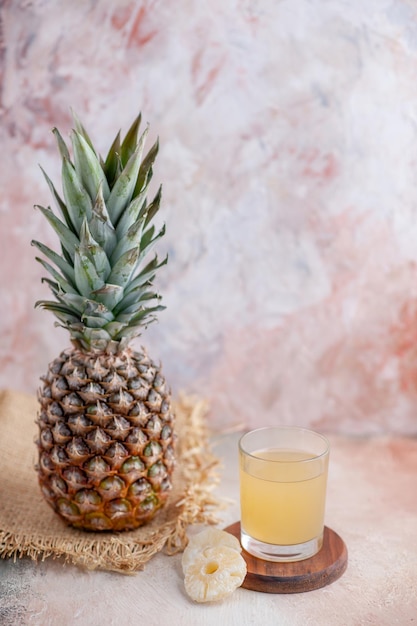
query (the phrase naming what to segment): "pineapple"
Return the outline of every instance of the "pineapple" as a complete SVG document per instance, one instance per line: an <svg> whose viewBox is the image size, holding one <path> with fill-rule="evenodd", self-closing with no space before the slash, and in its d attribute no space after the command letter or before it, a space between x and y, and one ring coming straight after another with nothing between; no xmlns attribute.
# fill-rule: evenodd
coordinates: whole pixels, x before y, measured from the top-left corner
<svg viewBox="0 0 417 626"><path fill-rule="evenodd" d="M233 549L239 553L241 553L242 549L240 542L235 536L225 531L215 528L211 528L209 527L191 537L186 548L183 553L182 558L182 566L184 571L193 563L198 555L205 552L209 548L223 546Z"/></svg>
<svg viewBox="0 0 417 626"><path fill-rule="evenodd" d="M182 563L185 589L190 598L197 602L210 602L224 599L228 596L244 582L247 572L247 565L241 553L242 549L238 539L225 531L208 528L191 538L183 554Z"/></svg>
<svg viewBox="0 0 417 626"><path fill-rule="evenodd" d="M32 242L44 256L36 258L50 275L45 281L53 293L54 300L40 300L36 305L52 312L63 327L70 332L71 347L65 350L50 364L38 394L40 407L37 422L39 428L37 473L43 496L58 515L73 527L94 531L117 531L134 529L150 521L166 501L171 488L175 459L174 417L168 388L159 365L149 358L145 349L134 349L130 344L164 307L152 286L156 272L168 261L148 256L153 246L164 234L164 226L158 231L152 221L160 206L161 188L150 203L147 198L153 163L158 151L158 140L143 157L148 127L139 135L141 115L136 118L123 140L118 132L105 160L99 156L78 117L73 113L74 127L71 133L72 157L58 129L53 129L62 161L63 199L47 175L43 172L58 210L37 206L59 237L61 248L60 255L37 240Z"/></svg>

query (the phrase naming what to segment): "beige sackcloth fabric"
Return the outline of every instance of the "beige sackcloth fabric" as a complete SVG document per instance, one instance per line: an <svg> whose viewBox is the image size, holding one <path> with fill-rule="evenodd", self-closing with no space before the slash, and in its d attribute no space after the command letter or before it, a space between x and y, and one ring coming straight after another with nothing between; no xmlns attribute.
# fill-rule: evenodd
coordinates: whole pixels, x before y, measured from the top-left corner
<svg viewBox="0 0 417 626"><path fill-rule="evenodd" d="M218 460L211 451L208 440L208 432L205 422L207 404L204 400L182 396L173 404L176 415L177 447L177 466L174 474L173 489L166 505L158 513L152 522L134 531L115 533L94 533L77 530L66 525L53 511L42 497L34 467L37 457L35 441L37 434L36 418L38 405L35 397L4 389L0 394L0 556L4 558L28 556L36 560L51 557L62 557L67 561L91 569L99 569L129 573L142 569L148 560L161 550L171 554L181 551L187 543L186 530L193 523L216 523L216 509L222 505L211 493L218 482Z"/></svg>

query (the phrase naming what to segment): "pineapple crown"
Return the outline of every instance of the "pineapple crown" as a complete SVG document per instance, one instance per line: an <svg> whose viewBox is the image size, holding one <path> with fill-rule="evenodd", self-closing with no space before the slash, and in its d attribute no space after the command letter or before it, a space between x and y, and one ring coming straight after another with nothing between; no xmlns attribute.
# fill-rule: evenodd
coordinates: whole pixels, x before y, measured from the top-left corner
<svg viewBox="0 0 417 626"><path fill-rule="evenodd" d="M73 159L58 129L53 128L62 161L62 199L46 173L42 170L56 204L60 218L49 208L36 205L58 235L61 246L60 255L38 241L31 241L47 259L35 257L52 277L41 279L48 284L56 300L40 300L34 305L52 311L58 320L56 325L65 327L70 333L72 342L82 350L114 352L122 349L150 323L156 319L156 313L165 308L159 304L160 296L153 291L152 283L158 269L167 262L167 257L160 263L156 254L150 261L148 255L156 241L165 234L165 226L157 232L151 223L160 206L161 186L151 202L147 202L147 193L152 174L152 166L158 151L158 139L142 160L148 128L139 136L141 114L136 118L123 140L119 130L105 160L98 155L86 131L77 116L73 113L74 128L71 133Z"/></svg>

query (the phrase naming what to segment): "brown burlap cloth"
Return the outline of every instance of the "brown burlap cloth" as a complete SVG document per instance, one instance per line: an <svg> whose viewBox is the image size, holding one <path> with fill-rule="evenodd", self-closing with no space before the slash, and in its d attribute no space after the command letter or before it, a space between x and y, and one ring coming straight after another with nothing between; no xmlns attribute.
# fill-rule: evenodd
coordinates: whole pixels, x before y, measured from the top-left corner
<svg viewBox="0 0 417 626"><path fill-rule="evenodd" d="M36 560L51 557L62 557L67 561L91 569L99 569L129 573L142 569L146 562L163 549L168 555L181 551L187 543L186 530L190 524L216 522L215 512L221 505L212 492L218 481L218 460L211 451L205 419L207 412L207 403L201 399L182 396L173 404L176 415L177 445L177 467L174 474L174 485L167 504L150 523L134 531L119 533L93 533L77 530L67 526L53 511L41 495L34 466L37 455L35 441L37 434L36 417L38 405L35 397L8 390L0 391L0 556L4 558L28 556Z"/></svg>

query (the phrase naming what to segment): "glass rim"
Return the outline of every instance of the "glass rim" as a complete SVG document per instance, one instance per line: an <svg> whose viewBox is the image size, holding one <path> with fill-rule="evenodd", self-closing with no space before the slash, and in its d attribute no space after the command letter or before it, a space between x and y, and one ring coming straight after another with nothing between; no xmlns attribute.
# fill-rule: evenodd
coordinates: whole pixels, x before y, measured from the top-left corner
<svg viewBox="0 0 417 626"><path fill-rule="evenodd" d="M318 460L328 454L330 450L330 443L327 437L320 433L308 428L288 425L286 426L269 426L256 428L248 431L241 435L238 442L238 447L241 452L246 455L261 462L264 461L270 463L279 463L283 464L294 463L307 463ZM273 431L295 431L307 433L315 436L321 439L325 445L324 451L307 459L299 460L289 460L285 461L277 460L267 460L245 450L242 445L242 441L246 436L268 430Z"/></svg>

